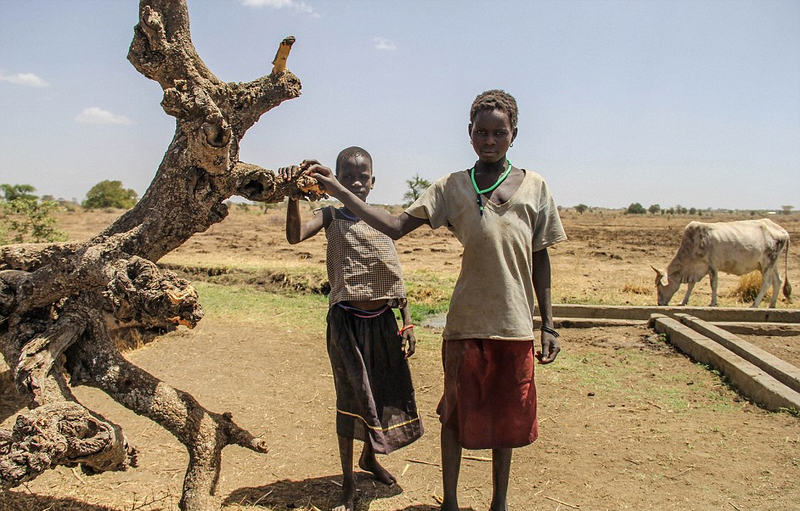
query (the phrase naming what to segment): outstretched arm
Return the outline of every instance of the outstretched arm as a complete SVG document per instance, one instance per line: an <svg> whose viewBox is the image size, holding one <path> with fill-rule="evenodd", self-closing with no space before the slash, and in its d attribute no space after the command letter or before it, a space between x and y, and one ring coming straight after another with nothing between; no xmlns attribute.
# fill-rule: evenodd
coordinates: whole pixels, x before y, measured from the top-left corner
<svg viewBox="0 0 800 511"><path fill-rule="evenodd" d="M315 215L309 220L303 223L300 215L299 200L294 197L290 197L287 205L286 228L285 227L287 241L291 244L296 244L317 234L323 228L323 215ZM294 166L290 167L283 167L279 169L279 174L286 180L290 179L300 171L299 167Z"/></svg>
<svg viewBox="0 0 800 511"><path fill-rule="evenodd" d="M324 166L315 160L305 160L300 166L308 174L316 178L325 188L325 192L341 201L349 210L375 229L396 240L424 224L428 223L427 219L416 218L404 212L396 217L387 211L370 206L361 200L340 184L333 174L330 168Z"/></svg>
<svg viewBox="0 0 800 511"><path fill-rule="evenodd" d="M542 326L548 329L553 329L553 319L551 299L551 270L549 254L546 248L533 253L533 285L541 316ZM541 332L541 352L537 353L537 357L542 364L547 364L553 362L560 351L560 346L557 338L554 334L543 329Z"/></svg>

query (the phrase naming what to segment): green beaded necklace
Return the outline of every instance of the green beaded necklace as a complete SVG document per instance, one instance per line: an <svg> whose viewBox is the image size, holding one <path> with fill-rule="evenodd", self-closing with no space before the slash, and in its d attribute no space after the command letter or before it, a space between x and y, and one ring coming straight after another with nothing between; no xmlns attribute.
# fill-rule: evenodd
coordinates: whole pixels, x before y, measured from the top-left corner
<svg viewBox="0 0 800 511"><path fill-rule="evenodd" d="M482 200L482 195L493 191L503 183L510 173L512 166L511 162L507 159L506 161L508 165L505 171L497 180L494 184L489 187L484 189L480 189L477 184L475 177L475 165L470 170L470 175L472 183L477 195L476 203L479 205L481 217L483 214L484 206Z"/></svg>

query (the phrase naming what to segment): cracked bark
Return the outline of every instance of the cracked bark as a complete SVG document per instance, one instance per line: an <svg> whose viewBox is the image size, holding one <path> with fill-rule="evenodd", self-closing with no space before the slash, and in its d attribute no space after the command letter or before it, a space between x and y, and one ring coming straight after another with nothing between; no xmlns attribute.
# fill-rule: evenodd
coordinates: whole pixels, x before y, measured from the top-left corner
<svg viewBox="0 0 800 511"><path fill-rule="evenodd" d="M93 238L83 243L23 244L0 247L0 349L10 368L21 399L28 409L18 415L12 431L0 430L0 487L15 487L58 465L79 466L88 474L135 466L135 449L128 444L121 427L79 404L69 388L80 384L98 387L122 405L168 429L187 449L189 457L180 508L192 511L219 508L219 501L214 495L219 476L222 448L233 443L260 453L268 449L263 440L236 425L229 413L209 412L189 394L172 387L126 360L115 347L114 336L125 329L170 331L180 325L193 327L204 316L192 284L155 265L163 256L227 216L226 200L235 194L254 201L279 202L289 195L317 199L322 195L300 191L307 187L307 176L286 181L270 170L239 161L239 141L266 111L300 95L301 81L283 66L294 38L283 39L271 74L246 83L225 83L218 79L197 55L190 36L188 11L185 0L142 0L127 60L144 76L159 83L163 91L162 108L176 119L176 131L151 184L137 205Z"/></svg>

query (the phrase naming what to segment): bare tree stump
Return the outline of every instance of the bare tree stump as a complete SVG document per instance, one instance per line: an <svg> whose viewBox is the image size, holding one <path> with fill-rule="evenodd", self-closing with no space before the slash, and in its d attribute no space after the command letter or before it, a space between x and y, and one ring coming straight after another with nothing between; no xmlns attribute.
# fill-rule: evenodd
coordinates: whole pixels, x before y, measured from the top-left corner
<svg viewBox="0 0 800 511"><path fill-rule="evenodd" d="M0 430L0 487L15 487L56 466L80 466L88 474L135 467L135 450L129 445L121 428L81 405L73 395L70 387L82 384L97 387L124 406L164 427L186 446L190 459L184 481L181 509L193 511L219 508L219 500L214 495L219 475L222 448L233 443L258 452L267 452L266 442L237 426L229 413L218 414L205 409L188 393L176 390L124 359L114 344L115 331L128 329L169 331L181 325L191 328L204 316L192 284L155 265L160 258L227 216L225 200L234 195L257 201L280 202L287 196L320 199L320 193L308 190L307 176L285 181L270 170L239 161L239 141L266 111L300 95L301 83L285 66L294 37L283 39L270 74L248 83L222 83L205 65L192 46L186 0L140 0L139 20L127 58L142 75L159 83L163 90L162 109L177 120L175 134L148 190L136 206L95 237L83 243L25 244L0 246L0 350L12 371L16 388L28 410L18 415L12 431Z"/></svg>

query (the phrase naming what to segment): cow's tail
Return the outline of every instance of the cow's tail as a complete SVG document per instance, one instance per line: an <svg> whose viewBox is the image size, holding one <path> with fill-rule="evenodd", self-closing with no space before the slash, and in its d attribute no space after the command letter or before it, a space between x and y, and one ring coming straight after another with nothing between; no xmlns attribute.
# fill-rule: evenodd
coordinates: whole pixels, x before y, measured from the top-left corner
<svg viewBox="0 0 800 511"><path fill-rule="evenodd" d="M784 277L783 293L788 303L791 303L791 296L792 288L789 282L788 277L788 263L789 255L790 239L787 238L787 241L785 249L785 273Z"/></svg>

